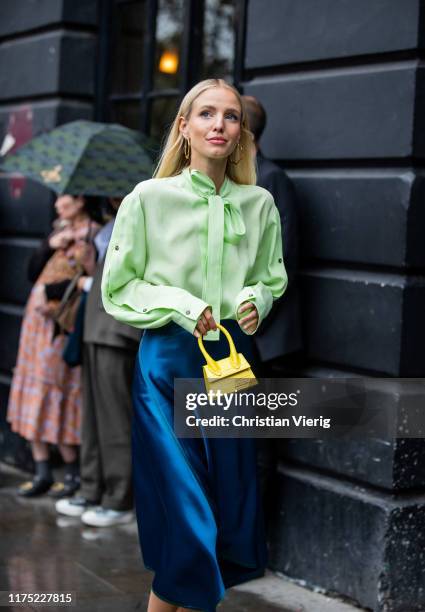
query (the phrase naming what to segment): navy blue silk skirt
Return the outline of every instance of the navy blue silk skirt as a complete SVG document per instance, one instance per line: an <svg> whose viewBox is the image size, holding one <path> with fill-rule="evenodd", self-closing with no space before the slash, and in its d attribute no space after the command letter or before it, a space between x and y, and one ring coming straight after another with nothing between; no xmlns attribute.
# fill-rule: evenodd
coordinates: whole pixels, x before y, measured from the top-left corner
<svg viewBox="0 0 425 612"><path fill-rule="evenodd" d="M134 413L132 435L134 491L140 544L145 567L154 572L152 589L158 597L175 605L207 612L215 612L217 604L225 596L225 589L263 575L267 559L264 523L256 467L256 440L245 438L178 438L173 431L174 378L201 378L204 360L195 337L176 324L172 323L158 329L145 331L136 361L133 394ZM236 321L227 320L223 323L231 333L239 352L252 359L251 339L240 330ZM216 360L229 355L227 339L221 333L219 342L205 342L207 349Z"/></svg>

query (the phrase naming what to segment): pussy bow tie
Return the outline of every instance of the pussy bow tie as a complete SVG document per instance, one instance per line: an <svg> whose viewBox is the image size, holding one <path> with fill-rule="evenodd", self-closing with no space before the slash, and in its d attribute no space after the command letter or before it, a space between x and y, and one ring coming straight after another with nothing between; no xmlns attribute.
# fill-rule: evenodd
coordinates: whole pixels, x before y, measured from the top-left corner
<svg viewBox="0 0 425 612"><path fill-rule="evenodd" d="M203 298L212 308L212 312L216 322L220 322L222 290L222 263L224 242L236 245L245 234L246 230L238 204L231 202L227 197L231 190L231 183L226 175L218 195L213 181L206 175L195 169L190 170L187 166L183 171L191 182L193 191L208 205L208 233L206 279L203 292ZM216 331L210 330L205 337L206 340L218 340L220 332L217 327Z"/></svg>
<svg viewBox="0 0 425 612"><path fill-rule="evenodd" d="M226 175L224 181L218 194L217 194L215 185L211 178L196 169L188 170L187 171L190 175L192 187L196 194L203 198L208 205L218 206L222 205L224 210L224 240L229 243L234 244L238 244L246 232L246 228L242 218L239 204L230 201L227 196L229 195L231 186L230 181Z"/></svg>

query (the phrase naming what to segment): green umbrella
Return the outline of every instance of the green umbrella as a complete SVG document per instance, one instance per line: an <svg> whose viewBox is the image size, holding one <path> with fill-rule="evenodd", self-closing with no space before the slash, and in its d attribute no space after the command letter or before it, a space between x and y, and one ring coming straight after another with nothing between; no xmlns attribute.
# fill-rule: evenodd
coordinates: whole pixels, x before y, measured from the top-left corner
<svg viewBox="0 0 425 612"><path fill-rule="evenodd" d="M154 153L154 146L151 140L134 131L117 124L107 124L80 120L65 124L36 137L5 158L0 165L3 172L18 173L35 180L54 190L57 194L88 195L98 196L121 197L130 192L138 182L152 177Z"/></svg>

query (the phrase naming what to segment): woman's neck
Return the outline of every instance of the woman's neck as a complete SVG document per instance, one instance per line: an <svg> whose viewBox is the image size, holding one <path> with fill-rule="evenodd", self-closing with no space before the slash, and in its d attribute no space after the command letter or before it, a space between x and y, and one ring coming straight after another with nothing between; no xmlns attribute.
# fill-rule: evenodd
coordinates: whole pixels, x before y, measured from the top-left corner
<svg viewBox="0 0 425 612"><path fill-rule="evenodd" d="M199 157L192 155L190 165L190 169L195 169L207 175L215 183L216 191L218 194L224 181L227 162L227 158L221 159L214 159Z"/></svg>

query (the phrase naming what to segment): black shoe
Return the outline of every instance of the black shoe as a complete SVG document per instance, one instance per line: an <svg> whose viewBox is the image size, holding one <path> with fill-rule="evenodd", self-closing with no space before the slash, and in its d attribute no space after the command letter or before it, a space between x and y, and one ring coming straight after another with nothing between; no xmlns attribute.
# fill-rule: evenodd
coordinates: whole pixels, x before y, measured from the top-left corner
<svg viewBox="0 0 425 612"><path fill-rule="evenodd" d="M18 495L24 497L31 497L40 495L46 493L51 487L54 481L41 478L36 476L32 481L25 482L19 487L18 491Z"/></svg>
<svg viewBox="0 0 425 612"><path fill-rule="evenodd" d="M60 499L66 497L71 497L80 487L80 477L78 476L67 474L64 479L64 482L55 482L51 488L49 492L49 496L56 499Z"/></svg>

